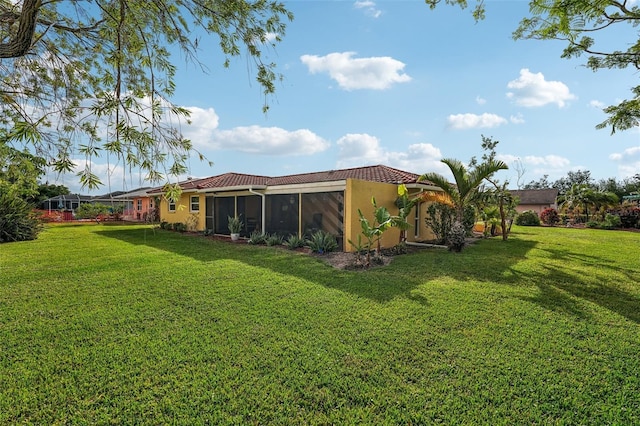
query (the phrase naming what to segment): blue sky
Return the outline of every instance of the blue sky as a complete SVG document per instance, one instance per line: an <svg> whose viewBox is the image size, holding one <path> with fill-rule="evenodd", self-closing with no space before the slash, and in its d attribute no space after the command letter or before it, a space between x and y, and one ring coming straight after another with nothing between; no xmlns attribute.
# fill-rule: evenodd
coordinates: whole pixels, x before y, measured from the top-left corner
<svg viewBox="0 0 640 426"><path fill-rule="evenodd" d="M635 70L605 70L594 73L583 66L584 59L561 59L563 43L552 41L515 41L510 37L521 18L528 14L527 1L487 1L486 20L475 23L469 11L443 5L432 11L421 0L409 1L293 1L284 3L295 15L281 44L267 52L268 60L275 61L284 78L270 102L270 112L262 114L263 97L246 56L233 61L229 69L222 69L223 60L214 40L201 40L201 58L210 71L204 74L197 66L175 59L179 69L175 102L192 110L192 125L183 127L184 134L214 163L213 168L193 157L189 162L191 177L211 176L230 171L273 176L376 164L382 164L417 173L433 171L449 176L440 159L450 157L466 162L473 156L481 156L481 134L500 141L497 152L512 168L497 176L511 181L511 189L518 186L516 167L524 171L520 184L548 175L551 181L566 175L569 170L590 170L594 179L609 178L623 179L640 172L640 132L635 129L611 135L609 130L595 130L595 126L606 118L601 109L631 96L629 89L638 83ZM112 190L132 189L148 185L131 172L123 179L120 166L111 164L111 178L102 177ZM598 34L596 42L622 49L637 36L630 27L615 34ZM57 179L75 192L80 190L73 175ZM94 171L106 177L106 165L94 164Z"/></svg>

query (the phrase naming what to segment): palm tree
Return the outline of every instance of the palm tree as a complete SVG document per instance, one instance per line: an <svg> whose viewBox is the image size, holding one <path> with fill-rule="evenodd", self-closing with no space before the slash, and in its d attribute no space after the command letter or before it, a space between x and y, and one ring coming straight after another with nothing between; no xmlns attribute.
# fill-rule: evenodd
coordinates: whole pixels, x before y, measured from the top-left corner
<svg viewBox="0 0 640 426"><path fill-rule="evenodd" d="M617 195L612 192L596 190L591 195L591 201L594 208L594 215L601 214L600 220L604 220L604 214L607 208L613 207L619 204L619 199Z"/></svg>
<svg viewBox="0 0 640 426"><path fill-rule="evenodd" d="M568 211L573 220L575 220L575 213L576 209L584 209L587 222L589 219L589 211L590 199L592 196L593 190L586 184L573 184L570 189L566 191L566 193L558 198L559 204L563 210Z"/></svg>
<svg viewBox="0 0 640 426"><path fill-rule="evenodd" d="M483 180L489 177L498 171L508 169L508 166L503 162L498 160L492 159L479 164L469 171L460 160L445 158L440 161L447 165L451 171L454 177L455 183L451 183L443 176L437 173L432 172L421 175L417 181L429 181L443 190L450 198L456 211L457 221L463 224L464 208L468 204Z"/></svg>

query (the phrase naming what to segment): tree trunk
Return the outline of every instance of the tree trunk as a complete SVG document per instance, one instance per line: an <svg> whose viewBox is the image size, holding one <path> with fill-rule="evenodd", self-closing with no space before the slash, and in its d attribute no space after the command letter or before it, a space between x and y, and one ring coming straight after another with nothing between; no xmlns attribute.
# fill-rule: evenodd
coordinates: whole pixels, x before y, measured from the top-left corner
<svg viewBox="0 0 640 426"><path fill-rule="evenodd" d="M501 223L502 237L503 241L506 241L508 237L508 231L506 227L506 221L504 209L504 201L501 197L499 204L499 208L501 219Z"/></svg>
<svg viewBox="0 0 640 426"><path fill-rule="evenodd" d="M31 45L36 26L36 20L39 9L41 6L41 0L25 0L22 9L19 19L17 33L6 43L0 44L0 58L15 58L24 56L31 48ZM4 24L10 26L12 19Z"/></svg>

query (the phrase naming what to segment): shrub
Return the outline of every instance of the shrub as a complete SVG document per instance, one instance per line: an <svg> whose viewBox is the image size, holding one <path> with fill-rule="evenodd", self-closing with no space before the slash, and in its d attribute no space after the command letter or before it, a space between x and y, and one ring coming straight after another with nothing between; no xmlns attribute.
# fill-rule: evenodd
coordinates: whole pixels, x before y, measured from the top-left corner
<svg viewBox="0 0 640 426"><path fill-rule="evenodd" d="M157 208L152 208L146 213L145 217L145 221L151 223L156 223L160 222L160 210Z"/></svg>
<svg viewBox="0 0 640 426"><path fill-rule="evenodd" d="M617 228L621 226L621 218L618 216L613 214L607 213L605 217L605 219L602 225L603 229L613 229Z"/></svg>
<svg viewBox="0 0 640 426"><path fill-rule="evenodd" d="M15 195L10 191L0 191L0 243L7 242L34 240L41 230L41 224L29 204L23 199Z"/></svg>
<svg viewBox="0 0 640 426"><path fill-rule="evenodd" d="M448 234L447 246L448 246L450 251L460 252L465 244L466 235L466 231L463 224L456 220L452 226Z"/></svg>
<svg viewBox="0 0 640 426"><path fill-rule="evenodd" d="M390 254L394 255L398 255L407 254L408 252L408 247L406 243L407 242L401 242L393 247L389 250Z"/></svg>
<svg viewBox="0 0 640 426"><path fill-rule="evenodd" d="M472 235L473 228L476 222L477 217L475 208L471 205L466 205L463 212L463 220L462 224L464 228L466 235L468 236Z"/></svg>
<svg viewBox="0 0 640 426"><path fill-rule="evenodd" d="M185 223L177 222L172 224L172 227L174 231L182 232L186 232L187 230L187 226Z"/></svg>
<svg viewBox="0 0 640 426"><path fill-rule="evenodd" d="M191 213L187 218L185 222L186 229L190 231L191 232L196 231L198 226L199 221L198 214L194 213Z"/></svg>
<svg viewBox="0 0 640 426"><path fill-rule="evenodd" d="M253 244L257 245L266 244L267 239L268 235L260 231L254 230L250 235L250 237L248 241L249 244Z"/></svg>
<svg viewBox="0 0 640 426"><path fill-rule="evenodd" d="M276 234L270 234L266 239L266 244L267 246L271 246L282 245L284 240L284 237L280 235Z"/></svg>
<svg viewBox="0 0 640 426"><path fill-rule="evenodd" d="M615 212L620 218L621 222L620 226L624 228L640 228L640 208L636 207L627 207Z"/></svg>
<svg viewBox="0 0 640 426"><path fill-rule="evenodd" d="M321 230L319 230L311 235L309 239L306 240L306 243L310 248L313 252L322 253L331 252L336 250L338 246L336 239L334 236Z"/></svg>
<svg viewBox="0 0 640 426"><path fill-rule="evenodd" d="M540 215L540 220L546 225L548 225L552 226L558 224L560 221L560 217L558 213L555 209L551 208L547 208L542 211Z"/></svg>
<svg viewBox="0 0 640 426"><path fill-rule="evenodd" d="M455 209L447 204L435 202L429 205L427 209L427 217L425 217L425 222L428 227L430 227L436 238L438 244L442 244L446 243L448 235L453 223L455 215Z"/></svg>
<svg viewBox="0 0 640 426"><path fill-rule="evenodd" d="M45 223L56 222L61 222L64 220L64 216L62 212L56 210L48 211L42 211L42 210L38 212L40 216L40 221Z"/></svg>
<svg viewBox="0 0 640 426"><path fill-rule="evenodd" d="M519 214L516 218L515 223L521 226L540 226L540 219L537 214L533 211L526 211Z"/></svg>
<svg viewBox="0 0 640 426"><path fill-rule="evenodd" d="M599 223L596 221L589 221L585 223L585 227L590 228L597 228L599 227Z"/></svg>
<svg viewBox="0 0 640 426"><path fill-rule="evenodd" d="M166 221L162 221L161 223L160 221L160 228L165 230L169 230L172 229L171 224Z"/></svg>
<svg viewBox="0 0 640 426"><path fill-rule="evenodd" d="M231 234L239 234L244 226L244 224L241 218L241 215L237 216L228 216L228 230L229 230Z"/></svg>
<svg viewBox="0 0 640 426"><path fill-rule="evenodd" d="M297 249L298 248L304 247L305 243L305 240L297 235L291 235L285 240L284 244L288 249L293 250Z"/></svg>
<svg viewBox="0 0 640 426"><path fill-rule="evenodd" d="M110 209L108 205L97 203L86 203L80 205L75 211L76 218L81 219L94 219L101 215L106 215L110 213Z"/></svg>

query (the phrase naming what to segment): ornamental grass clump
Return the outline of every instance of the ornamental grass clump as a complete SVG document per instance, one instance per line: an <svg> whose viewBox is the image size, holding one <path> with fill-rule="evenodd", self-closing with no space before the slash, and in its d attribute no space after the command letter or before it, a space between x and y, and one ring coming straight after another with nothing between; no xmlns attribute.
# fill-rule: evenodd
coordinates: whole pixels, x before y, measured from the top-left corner
<svg viewBox="0 0 640 426"><path fill-rule="evenodd" d="M304 247L305 243L305 239L295 234L291 234L283 243L288 249L293 250Z"/></svg>
<svg viewBox="0 0 640 426"><path fill-rule="evenodd" d="M23 199L14 195L10 192L4 192L0 191L0 243L6 242L25 241L36 239L42 228L37 216L33 211L31 206Z"/></svg>
<svg viewBox="0 0 640 426"><path fill-rule="evenodd" d="M306 245L310 248L312 252L319 253L321 254L334 251L338 248L338 245L335 237L329 233L319 230L311 235L309 239L306 240Z"/></svg>
<svg viewBox="0 0 640 426"><path fill-rule="evenodd" d="M266 245L269 246L273 246L282 245L285 238L281 235L275 234L270 234L266 239Z"/></svg>
<svg viewBox="0 0 640 426"><path fill-rule="evenodd" d="M256 230L254 230L250 235L248 242L249 244L258 245L262 245L266 244L267 239L268 235L260 231Z"/></svg>

